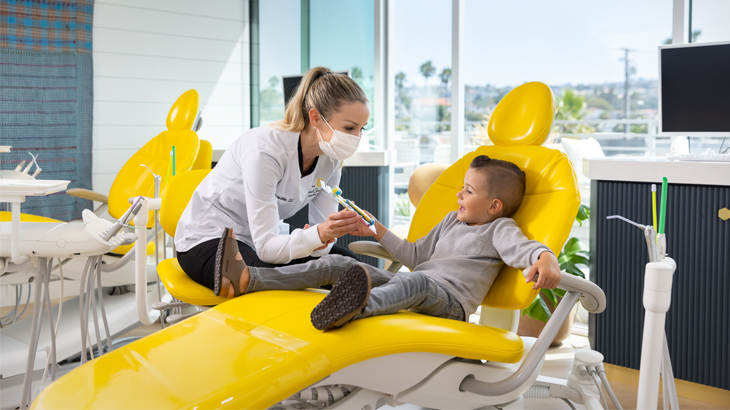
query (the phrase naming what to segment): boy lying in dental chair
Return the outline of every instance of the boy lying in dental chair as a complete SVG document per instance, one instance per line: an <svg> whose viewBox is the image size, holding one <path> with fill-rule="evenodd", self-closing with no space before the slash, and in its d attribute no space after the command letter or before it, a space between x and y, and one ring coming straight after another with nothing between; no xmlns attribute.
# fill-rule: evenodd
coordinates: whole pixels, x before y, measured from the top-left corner
<svg viewBox="0 0 730 410"><path fill-rule="evenodd" d="M528 282L539 275L534 288L554 288L560 283L560 269L555 255L544 244L526 238L511 216L517 211L523 199L525 187L525 175L515 164L481 155L474 158L464 178L464 188L457 193L459 210L448 214L429 234L413 243L399 238L377 221L375 234L363 223L351 235L373 236L399 261L413 271L396 274L359 263L354 259L338 255L328 255L304 264L272 268L248 267L241 258L232 229L226 228L218 248L214 277L216 294L231 296L266 290L300 290L334 283L332 290L311 312L312 324L321 331L337 328L352 320L377 315L392 314L404 309L423 314L464 321L474 312L487 293L504 263L519 269L531 267L526 276Z"/></svg>

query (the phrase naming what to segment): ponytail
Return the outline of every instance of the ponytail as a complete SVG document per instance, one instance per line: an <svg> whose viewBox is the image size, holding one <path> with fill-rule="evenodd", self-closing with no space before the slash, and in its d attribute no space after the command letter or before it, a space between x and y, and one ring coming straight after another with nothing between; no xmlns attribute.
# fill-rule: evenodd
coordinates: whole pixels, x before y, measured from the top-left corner
<svg viewBox="0 0 730 410"><path fill-rule="evenodd" d="M327 67L316 67L309 70L304 76L297 89L295 94L290 100L286 107L284 119L271 124L271 126L282 131L301 132L309 122L309 110L316 107L322 117L329 118L331 114L338 112L341 106L346 103L359 102L365 104L369 102L364 92L356 82L348 76L334 73Z"/></svg>

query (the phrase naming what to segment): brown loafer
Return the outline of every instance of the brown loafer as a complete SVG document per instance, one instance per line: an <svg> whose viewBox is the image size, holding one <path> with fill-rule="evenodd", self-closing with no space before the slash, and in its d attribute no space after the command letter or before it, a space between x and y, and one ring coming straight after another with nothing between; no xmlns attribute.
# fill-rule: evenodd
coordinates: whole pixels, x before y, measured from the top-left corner
<svg viewBox="0 0 730 410"><path fill-rule="evenodd" d="M229 286L225 286L225 289L221 289L223 285L223 277L227 278L234 287L234 297L243 294L239 288L240 278L244 268L246 268L246 264L239 255L239 250L237 241L233 229L229 228L225 228L217 248L214 277L214 292L216 296L227 296L229 292Z"/></svg>
<svg viewBox="0 0 730 410"><path fill-rule="evenodd" d="M332 288L329 294L315 307L311 313L311 321L315 328L319 330L330 330L341 326L349 322L359 313L364 309L367 304L371 288L371 281L369 273L365 266L358 264L346 270Z"/></svg>

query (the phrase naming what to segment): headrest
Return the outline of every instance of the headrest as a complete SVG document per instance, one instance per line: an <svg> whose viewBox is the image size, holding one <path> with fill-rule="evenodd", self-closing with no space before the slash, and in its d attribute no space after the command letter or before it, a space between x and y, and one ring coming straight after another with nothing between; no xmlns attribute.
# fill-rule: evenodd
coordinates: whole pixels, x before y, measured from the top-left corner
<svg viewBox="0 0 730 410"><path fill-rule="evenodd" d="M521 85L512 90L502 98L490 117L488 125L488 133L490 140L496 145L507 146L542 145L548 137L556 111L556 106L554 96L551 90L546 84L539 82L529 82Z"/></svg>
<svg viewBox="0 0 730 410"><path fill-rule="evenodd" d="M195 122L199 112L200 99L197 90L191 89L182 94L174 103L169 112L166 122L167 129L172 131L177 130L191 130Z"/></svg>

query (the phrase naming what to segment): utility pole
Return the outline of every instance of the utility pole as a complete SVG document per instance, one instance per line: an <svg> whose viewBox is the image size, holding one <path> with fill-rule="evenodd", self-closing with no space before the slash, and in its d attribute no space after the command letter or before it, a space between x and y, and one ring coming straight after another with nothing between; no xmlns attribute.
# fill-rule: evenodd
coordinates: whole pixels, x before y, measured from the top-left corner
<svg viewBox="0 0 730 410"><path fill-rule="evenodd" d="M629 53L634 50L627 49L629 48L624 48L624 56L620 61L624 61L625 67L624 99L624 119L629 121L630 117L630 98L629 91L630 67ZM625 134L629 134L630 127L628 123L625 126Z"/></svg>

